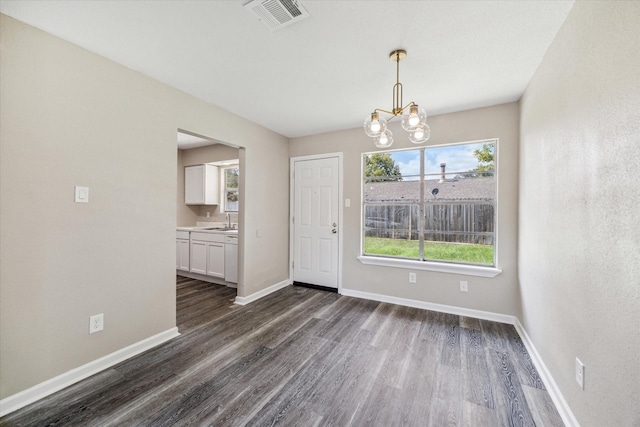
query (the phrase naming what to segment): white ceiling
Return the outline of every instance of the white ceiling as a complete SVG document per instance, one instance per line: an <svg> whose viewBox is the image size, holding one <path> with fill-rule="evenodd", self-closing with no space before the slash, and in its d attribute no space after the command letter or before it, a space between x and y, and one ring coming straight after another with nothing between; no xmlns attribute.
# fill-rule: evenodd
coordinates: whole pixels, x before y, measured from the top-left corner
<svg viewBox="0 0 640 427"><path fill-rule="evenodd" d="M391 109L396 64L388 60L388 53L397 48L407 49L409 57L400 64L400 80L404 85L404 102L414 101L424 107L429 115L446 113L518 100L573 5L572 1L327 1L301 0L310 14L309 18L272 33L242 6L250 0L194 1L17 1L1 0L0 10L6 14L85 48L289 137L295 137L361 126L366 115L376 108Z"/></svg>

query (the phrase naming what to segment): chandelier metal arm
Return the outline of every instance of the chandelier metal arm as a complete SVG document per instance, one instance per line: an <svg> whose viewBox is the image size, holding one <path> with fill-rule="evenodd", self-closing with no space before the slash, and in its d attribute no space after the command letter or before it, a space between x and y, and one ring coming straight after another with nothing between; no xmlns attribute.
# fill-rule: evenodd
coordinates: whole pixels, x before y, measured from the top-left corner
<svg viewBox="0 0 640 427"><path fill-rule="evenodd" d="M395 108L397 107L394 106L393 111L390 111L378 108L373 111L376 112L380 112L392 115L392 117L388 120L391 120L397 116L401 114L408 108L412 106L416 106L419 105L412 101L405 106L400 108L400 107Z"/></svg>

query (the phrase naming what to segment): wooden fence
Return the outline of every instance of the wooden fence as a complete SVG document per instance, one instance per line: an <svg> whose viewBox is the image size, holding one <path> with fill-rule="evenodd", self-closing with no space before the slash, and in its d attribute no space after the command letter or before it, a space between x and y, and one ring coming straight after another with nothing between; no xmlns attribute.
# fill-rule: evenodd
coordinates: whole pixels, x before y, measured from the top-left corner
<svg viewBox="0 0 640 427"><path fill-rule="evenodd" d="M492 245L494 241L494 220L495 208L493 202L478 201L480 202L441 202L425 204L424 227L424 238L428 241L466 243ZM365 236L370 237L377 237L397 239L417 240L419 235L418 223L419 211L419 204L397 203L389 204L365 204Z"/></svg>

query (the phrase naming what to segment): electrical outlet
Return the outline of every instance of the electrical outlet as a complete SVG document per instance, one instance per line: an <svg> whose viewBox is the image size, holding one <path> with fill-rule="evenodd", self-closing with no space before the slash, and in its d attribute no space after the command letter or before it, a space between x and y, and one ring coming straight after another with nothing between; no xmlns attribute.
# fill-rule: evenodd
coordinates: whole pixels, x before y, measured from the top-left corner
<svg viewBox="0 0 640 427"><path fill-rule="evenodd" d="M463 292L468 292L468 282L466 281L460 281L460 291Z"/></svg>
<svg viewBox="0 0 640 427"><path fill-rule="evenodd" d="M95 315L90 317L89 332L91 334L101 331L104 329L104 316L101 312L101 314Z"/></svg>
<svg viewBox="0 0 640 427"><path fill-rule="evenodd" d="M409 275L409 283L416 283L416 273L410 272Z"/></svg>
<svg viewBox="0 0 640 427"><path fill-rule="evenodd" d="M575 366L575 375L576 381L580 386L583 390L584 388L584 374L585 368L583 363L577 358L576 357Z"/></svg>

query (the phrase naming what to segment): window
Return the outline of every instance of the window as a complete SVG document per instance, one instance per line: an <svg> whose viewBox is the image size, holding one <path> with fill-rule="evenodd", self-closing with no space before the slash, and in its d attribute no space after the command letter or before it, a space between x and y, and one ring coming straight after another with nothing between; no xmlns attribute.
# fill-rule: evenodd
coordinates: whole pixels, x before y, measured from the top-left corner
<svg viewBox="0 0 640 427"><path fill-rule="evenodd" d="M223 195L224 193L222 211L225 212L238 212L238 207L239 201L238 192L239 170L238 165L234 166L221 168Z"/></svg>
<svg viewBox="0 0 640 427"><path fill-rule="evenodd" d="M495 152L497 140L464 143L405 150L370 153L363 155L363 192L364 197L363 220L363 255L391 259L407 260L491 267L495 267L495 246L496 200Z"/></svg>

